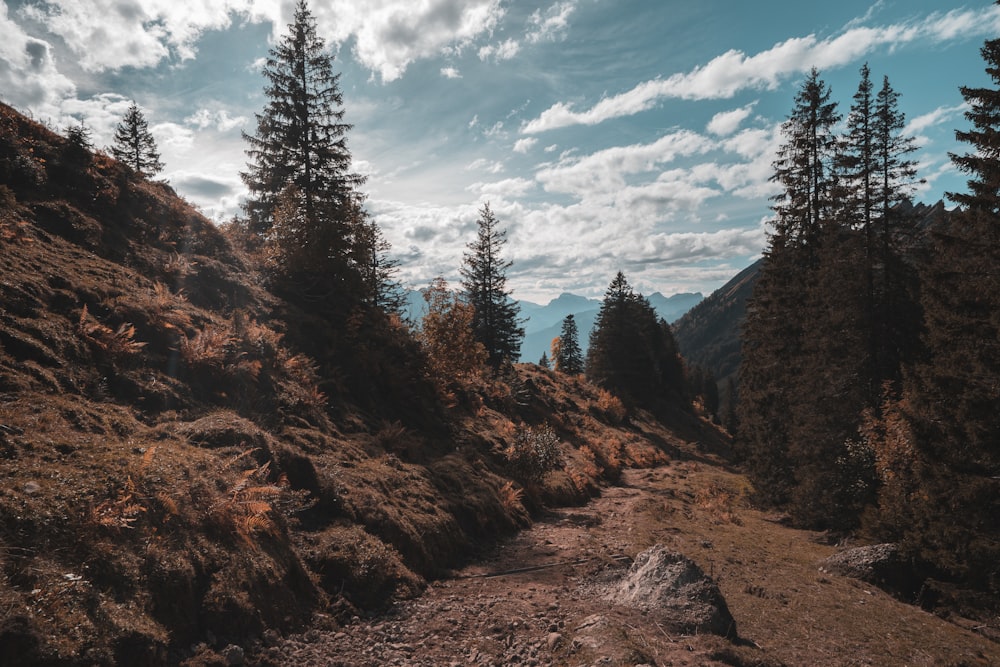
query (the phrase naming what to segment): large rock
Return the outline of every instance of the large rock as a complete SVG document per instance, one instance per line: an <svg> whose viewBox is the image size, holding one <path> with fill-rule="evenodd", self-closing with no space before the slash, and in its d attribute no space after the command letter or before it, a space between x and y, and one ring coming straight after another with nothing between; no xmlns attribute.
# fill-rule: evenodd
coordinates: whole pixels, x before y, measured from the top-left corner
<svg viewBox="0 0 1000 667"><path fill-rule="evenodd" d="M912 602L923 581L919 566L903 557L897 545L890 543L885 543L848 549L837 553L819 562L819 570L858 579L881 588L907 602Z"/></svg>
<svg viewBox="0 0 1000 667"><path fill-rule="evenodd" d="M677 632L696 633L712 633L732 638L736 636L736 624L716 583L710 578L689 558L662 545L657 545L637 555L629 570L618 584L613 585L605 597L615 604L641 609L655 616L659 622L669 625Z"/></svg>

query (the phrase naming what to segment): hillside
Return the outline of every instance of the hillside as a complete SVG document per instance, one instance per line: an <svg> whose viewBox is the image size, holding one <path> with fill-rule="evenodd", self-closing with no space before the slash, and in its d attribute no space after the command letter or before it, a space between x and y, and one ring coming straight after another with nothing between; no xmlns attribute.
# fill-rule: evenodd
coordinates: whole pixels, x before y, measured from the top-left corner
<svg viewBox="0 0 1000 667"><path fill-rule="evenodd" d="M406 331L390 321L359 313L334 330L266 291L266 281L222 233L161 183L142 181L102 154L90 155L7 107L0 106L0 471L1 664L175 664L229 644L251 647L266 633L300 630L317 614L342 620L418 593L434 577L531 521L544 505L583 503L626 466L662 463L671 447L645 437L613 397L587 384L524 365L509 383L487 382L439 393L424 374ZM538 482L511 453L516 442L534 443L547 431L557 436L560 466ZM681 411L680 437L724 448L723 438ZM339 376L320 376L313 355L338 361Z"/></svg>
<svg viewBox="0 0 1000 667"><path fill-rule="evenodd" d="M737 372L739 366L740 352L740 327L745 314L746 301L750 298L763 260L758 260L740 272L724 285L690 310L674 324L674 334L682 357L689 363L698 365L710 371L720 384Z"/></svg>

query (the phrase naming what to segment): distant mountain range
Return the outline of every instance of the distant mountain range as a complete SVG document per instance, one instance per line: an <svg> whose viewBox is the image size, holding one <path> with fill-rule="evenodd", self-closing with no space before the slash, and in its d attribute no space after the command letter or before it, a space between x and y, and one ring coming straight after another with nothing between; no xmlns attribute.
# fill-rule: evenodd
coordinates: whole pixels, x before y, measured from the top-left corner
<svg viewBox="0 0 1000 667"><path fill-rule="evenodd" d="M578 326L581 348L585 354L589 343L589 337L601 305L602 301L568 293L564 293L545 305L520 300L520 315L524 320L525 337L521 347L521 362L537 362L543 353L549 354L552 339L560 335L562 323L567 315L573 314ZM659 316L672 324L703 299L702 293L683 293L667 297L658 292L647 297ZM413 290L408 293L408 316L414 321L420 321L425 308L421 292Z"/></svg>

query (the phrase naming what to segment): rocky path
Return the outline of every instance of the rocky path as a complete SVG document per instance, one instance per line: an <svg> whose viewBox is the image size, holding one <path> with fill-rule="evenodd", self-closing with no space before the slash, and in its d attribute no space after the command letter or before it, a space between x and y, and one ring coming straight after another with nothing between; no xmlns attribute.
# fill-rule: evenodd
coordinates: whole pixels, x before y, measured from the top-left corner
<svg viewBox="0 0 1000 667"><path fill-rule="evenodd" d="M263 664L343 666L406 665L420 666L477 665L575 666L604 665L897 665L1000 664L1000 646L852 580L831 577L817 569L816 562L836 551L810 533L791 530L740 503L741 478L707 463L679 462L656 469L626 471L620 486L611 487L585 507L555 510L501 547L490 557L430 586L422 597L401 603L385 615L372 620L358 619L345 627L329 631L314 630L274 642L261 656ZM738 640L692 630L678 619L696 611L696 600L676 602L668 615L614 598L613 588L626 576L633 558L654 544L687 555L718 582L736 620Z"/></svg>

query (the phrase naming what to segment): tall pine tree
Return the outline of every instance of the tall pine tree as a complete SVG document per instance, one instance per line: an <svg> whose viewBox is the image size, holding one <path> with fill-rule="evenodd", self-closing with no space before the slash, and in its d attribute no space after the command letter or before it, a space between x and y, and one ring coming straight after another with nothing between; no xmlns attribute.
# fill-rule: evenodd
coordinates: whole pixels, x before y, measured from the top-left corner
<svg viewBox="0 0 1000 667"><path fill-rule="evenodd" d="M813 364L806 352L825 317L816 297L822 244L839 232L833 223L836 204L837 139L834 130L841 117L828 87L814 67L796 95L793 110L781 128L785 140L777 152L772 179L782 190L773 198L775 215L763 266L748 306L743 330L737 451L744 459L761 500L779 505L801 496L802 480L796 478L800 457L798 432L802 427L795 416L809 413L811 399L801 386Z"/></svg>
<svg viewBox="0 0 1000 667"><path fill-rule="evenodd" d="M841 119L836 102L831 102L831 90L820 77L818 70L813 68L796 96L793 111L781 128L787 141L779 148L771 180L781 185L781 192L773 198L773 209L776 213L775 228L789 244L814 247L818 242L822 222L831 218L831 211L834 205L834 163L837 150L836 125Z"/></svg>
<svg viewBox="0 0 1000 667"><path fill-rule="evenodd" d="M148 128L148 124L137 104L133 102L116 128L112 150L113 156L137 173L145 177L150 177L160 172L164 168L154 139Z"/></svg>
<svg viewBox="0 0 1000 667"><path fill-rule="evenodd" d="M262 72L268 81L265 91L269 102L263 112L256 115L257 132L243 135L248 144L248 168L241 175L250 192L245 207L248 231L272 246L272 257L279 273L311 275L313 280L323 275L344 280L350 272L357 232L355 210L364 178L350 171L351 156L346 145L346 134L351 126L343 121L342 96L339 87L339 74L333 73L333 55L327 51L324 41L317 33L316 22L304 0L299 0L286 34L271 50Z"/></svg>
<svg viewBox="0 0 1000 667"><path fill-rule="evenodd" d="M512 265L512 261L502 259L501 253L506 241L506 231L500 228L498 221L487 202L479 212L476 239L468 244L461 270L464 299L474 307L473 330L476 338L486 349L490 365L495 371L507 363L513 363L518 359L524 332L520 325L518 303L509 298L511 293L506 287L506 272Z"/></svg>

